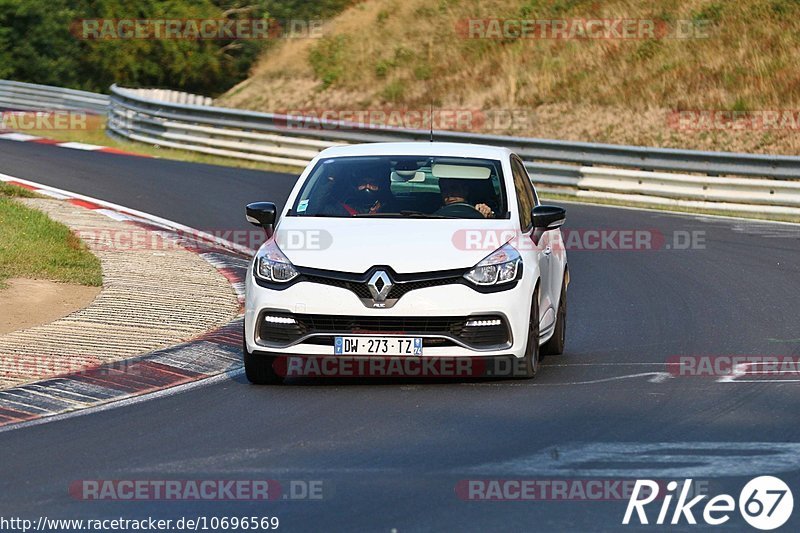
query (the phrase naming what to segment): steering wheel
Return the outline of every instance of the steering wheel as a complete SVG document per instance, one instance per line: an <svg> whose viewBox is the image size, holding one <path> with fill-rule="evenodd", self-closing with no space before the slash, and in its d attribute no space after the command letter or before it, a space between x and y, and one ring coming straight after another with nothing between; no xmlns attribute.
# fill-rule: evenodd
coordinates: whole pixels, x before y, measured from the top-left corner
<svg viewBox="0 0 800 533"><path fill-rule="evenodd" d="M446 216L456 218L473 218L478 219L484 217L475 207L465 202L458 202L444 206L436 211L434 215Z"/></svg>

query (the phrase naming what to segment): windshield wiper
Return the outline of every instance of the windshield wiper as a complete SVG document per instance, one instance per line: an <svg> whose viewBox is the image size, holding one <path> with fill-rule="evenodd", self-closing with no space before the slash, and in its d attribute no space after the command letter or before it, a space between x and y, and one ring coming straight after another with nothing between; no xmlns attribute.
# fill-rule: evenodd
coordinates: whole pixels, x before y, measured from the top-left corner
<svg viewBox="0 0 800 533"><path fill-rule="evenodd" d="M372 213L374 214L367 213L352 215L355 217L366 217L389 218L421 218L444 219L446 218L451 219L456 217L423 213L423 212L407 210L393 213Z"/></svg>
<svg viewBox="0 0 800 533"><path fill-rule="evenodd" d="M424 212L409 210L401 210L400 213L401 215L410 217L429 218L453 218L447 216L441 215L422 213Z"/></svg>

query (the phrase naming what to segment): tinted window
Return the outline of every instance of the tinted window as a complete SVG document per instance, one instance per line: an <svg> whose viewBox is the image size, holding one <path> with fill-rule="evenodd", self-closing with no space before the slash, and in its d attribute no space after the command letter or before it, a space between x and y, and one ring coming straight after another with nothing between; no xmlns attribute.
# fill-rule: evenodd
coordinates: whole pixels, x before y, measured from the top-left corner
<svg viewBox="0 0 800 533"><path fill-rule="evenodd" d="M536 204L534 196L533 189L526 171L521 163L516 157L511 157L511 164L520 216L520 225L523 230L527 230L532 226L531 211Z"/></svg>
<svg viewBox="0 0 800 533"><path fill-rule="evenodd" d="M468 158L419 156L330 157L319 161L306 180L293 206L291 215L299 216L349 217L355 216L459 218L507 218L508 212L500 161Z"/></svg>

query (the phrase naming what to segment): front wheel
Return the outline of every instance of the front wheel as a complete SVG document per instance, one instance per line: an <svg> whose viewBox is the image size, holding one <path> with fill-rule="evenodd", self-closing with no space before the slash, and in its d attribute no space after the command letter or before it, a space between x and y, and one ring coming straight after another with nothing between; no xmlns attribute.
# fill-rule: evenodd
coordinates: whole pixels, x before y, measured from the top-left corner
<svg viewBox="0 0 800 533"><path fill-rule="evenodd" d="M567 312L567 281L566 276L562 282L562 286L554 331L552 336L542 347L542 355L559 355L563 354L565 347Z"/></svg>
<svg viewBox="0 0 800 533"><path fill-rule="evenodd" d="M540 364L539 325L538 289L534 294L530 312L527 341L523 364L524 378L531 379L535 377L538 372Z"/></svg>

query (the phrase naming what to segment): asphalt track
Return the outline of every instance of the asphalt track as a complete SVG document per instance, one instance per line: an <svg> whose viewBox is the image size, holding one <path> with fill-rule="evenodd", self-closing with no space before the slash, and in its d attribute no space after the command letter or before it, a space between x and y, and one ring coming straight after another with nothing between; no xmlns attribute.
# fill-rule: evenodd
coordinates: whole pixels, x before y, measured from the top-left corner
<svg viewBox="0 0 800 533"><path fill-rule="evenodd" d="M686 250L662 247L650 251L569 250L571 277L567 354L549 358L536 381L511 381L304 383L280 387L253 387L238 376L176 395L60 421L0 433L0 517L59 518L278 516L284 531L609 530L620 529L626 501L463 501L453 489L465 479L611 480L644 477L661 480L691 478L707 483L711 492L737 494L747 480L758 475L778 474L800 499L800 384L793 378L765 376L722 382L712 377L670 377L664 362L679 355L800 355L800 227L569 204L567 227L573 230L618 229L652 231L673 245L674 235L701 231L704 246ZM244 229L243 204L256 200L284 201L295 178L280 174L79 151L31 143L0 141L0 172L107 200L206 230ZM322 500L253 502L129 501L80 501L67 492L71 481L90 479L259 479L323 481ZM752 530L736 512L722 530ZM798 509L784 529L799 530ZM659 509L648 507L651 522Z"/></svg>

